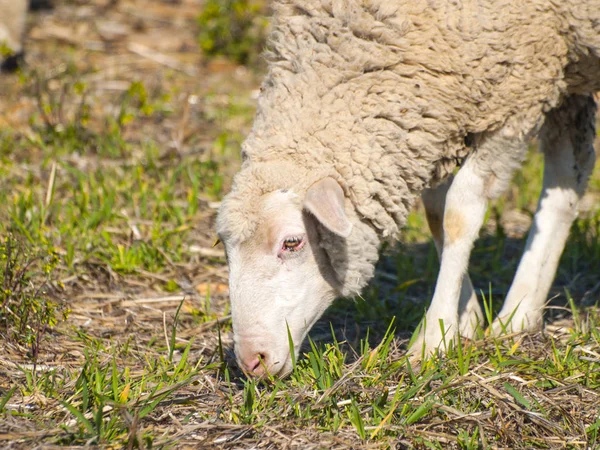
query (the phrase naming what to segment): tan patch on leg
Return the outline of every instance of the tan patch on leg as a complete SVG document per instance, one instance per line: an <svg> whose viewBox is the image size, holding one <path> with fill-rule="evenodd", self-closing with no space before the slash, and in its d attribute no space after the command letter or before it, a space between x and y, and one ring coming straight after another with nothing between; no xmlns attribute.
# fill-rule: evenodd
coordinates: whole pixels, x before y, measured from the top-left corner
<svg viewBox="0 0 600 450"><path fill-rule="evenodd" d="M453 210L447 210L444 216L444 228L445 236L447 239L447 243L450 244L461 238L464 232L464 227L465 223L463 215L459 211Z"/></svg>
<svg viewBox="0 0 600 450"><path fill-rule="evenodd" d="M426 211L426 218L431 232L433 237L436 241L441 243L443 239L443 235L442 222L441 217L437 214Z"/></svg>

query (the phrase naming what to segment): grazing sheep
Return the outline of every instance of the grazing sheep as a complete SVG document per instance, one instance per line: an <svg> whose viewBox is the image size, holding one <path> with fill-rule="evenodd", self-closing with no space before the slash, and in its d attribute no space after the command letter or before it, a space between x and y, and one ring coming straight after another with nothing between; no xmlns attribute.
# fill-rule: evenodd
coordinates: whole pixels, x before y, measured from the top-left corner
<svg viewBox="0 0 600 450"><path fill-rule="evenodd" d="M235 352L240 366L249 373L285 373L291 368L288 329L297 352L308 331L336 296L357 295L373 275L381 241L396 239L416 198L422 194L430 227L442 261L434 296L416 343L408 350L416 361L459 334L471 338L483 316L466 270L471 250L484 218L487 201L501 194L524 159L529 139L539 133L545 158L543 191L521 264L493 330L532 330L542 326L542 311L562 251L595 160L593 147L595 106L591 93L600 88L600 0L534 0L520 3L510 0L278 0L268 55L269 72L262 86L254 127L242 147L242 167L220 209L216 229L227 250Z"/></svg>
<svg viewBox="0 0 600 450"><path fill-rule="evenodd" d="M0 0L0 67L4 70L10 70L16 68L17 62L23 51L22 44L23 36L25 27L26 15L28 4L28 0Z"/></svg>

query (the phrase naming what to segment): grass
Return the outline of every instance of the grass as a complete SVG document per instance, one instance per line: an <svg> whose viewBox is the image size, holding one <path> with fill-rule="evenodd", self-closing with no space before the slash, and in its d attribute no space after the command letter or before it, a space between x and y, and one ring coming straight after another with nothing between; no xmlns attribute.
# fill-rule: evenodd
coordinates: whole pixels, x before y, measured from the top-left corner
<svg viewBox="0 0 600 450"><path fill-rule="evenodd" d="M0 447L77 446L104 448L484 448L595 448L600 446L600 319L598 274L600 270L600 171L596 170L581 216L575 223L553 287L545 332L459 342L445 357L430 359L417 373L406 363L405 347L431 296L439 263L420 206L410 216L402 244L383 250L376 277L360 298L337 301L314 329L288 379L245 380L232 362L226 266L221 247L213 248L216 207L239 165L238 146L251 125L259 74L222 59L208 59L198 50L198 8L149 0L142 15L127 0L109 8L100 3L56 2L56 10L32 17L26 67L19 74L0 77L0 201L0 265L2 290L0 317ZM534 149L506 195L490 207L484 231L472 255L471 277L490 314L497 311L516 267L541 184L541 158ZM146 42L151 37L151 53L139 54L103 35L99 18L125 27L131 42Z"/></svg>
<svg viewBox="0 0 600 450"><path fill-rule="evenodd" d="M243 64L256 64L261 60L258 56L265 45L268 25L267 12L268 12L267 3L263 0L207 0L204 4L201 12L198 18L199 34L198 40L201 48L208 55L223 55Z"/></svg>

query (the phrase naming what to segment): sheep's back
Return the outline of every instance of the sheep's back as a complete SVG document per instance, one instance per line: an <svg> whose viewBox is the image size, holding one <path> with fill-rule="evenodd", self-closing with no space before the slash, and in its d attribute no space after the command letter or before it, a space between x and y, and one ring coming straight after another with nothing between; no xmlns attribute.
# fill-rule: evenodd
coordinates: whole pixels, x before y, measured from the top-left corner
<svg viewBox="0 0 600 450"><path fill-rule="evenodd" d="M472 150L464 143L467 136L500 129L511 119L520 126L514 133L527 133L539 125L543 113L556 106L569 87L568 67L577 67L579 54L574 49L576 36L566 15L571 14L568 3L559 8L548 0L517 2L512 0L448 1L428 0L277 0L275 4L276 15L268 52L269 72L264 83L254 128L243 148L247 164L287 159L307 169L332 166L344 182L344 188L359 212L385 234L394 235L402 225L415 197L425 188L444 178ZM583 81L589 74L582 70L573 72Z"/></svg>

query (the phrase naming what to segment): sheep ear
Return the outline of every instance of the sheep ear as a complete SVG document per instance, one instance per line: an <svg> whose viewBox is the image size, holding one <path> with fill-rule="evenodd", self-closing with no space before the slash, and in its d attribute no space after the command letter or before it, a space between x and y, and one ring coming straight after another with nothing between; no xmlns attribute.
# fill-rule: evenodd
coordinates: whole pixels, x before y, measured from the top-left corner
<svg viewBox="0 0 600 450"><path fill-rule="evenodd" d="M346 238L350 235L352 229L352 225L347 218L344 207L344 194L342 189L338 183L333 178L327 177L312 185L308 190L304 202L304 208L311 212L327 229L340 236Z"/></svg>

